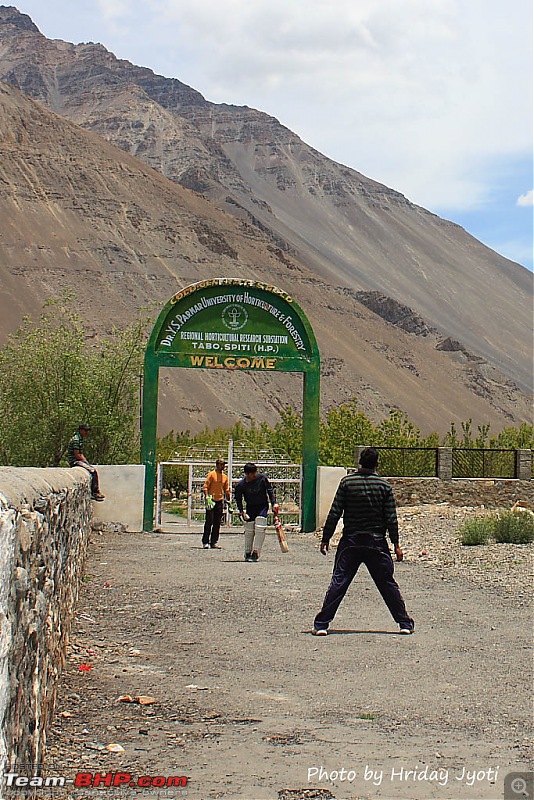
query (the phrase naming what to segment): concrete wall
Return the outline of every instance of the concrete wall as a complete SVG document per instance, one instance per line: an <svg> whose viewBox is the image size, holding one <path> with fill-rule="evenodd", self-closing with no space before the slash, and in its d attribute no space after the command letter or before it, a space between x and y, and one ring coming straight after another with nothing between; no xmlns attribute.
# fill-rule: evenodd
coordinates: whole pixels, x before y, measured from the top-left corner
<svg viewBox="0 0 534 800"><path fill-rule="evenodd" d="M143 509L145 465L101 465L97 466L101 490L106 498L104 502L93 502L93 519L95 523L121 523L128 531L141 531L143 527Z"/></svg>
<svg viewBox="0 0 534 800"><path fill-rule="evenodd" d="M341 467L326 467L320 466L317 470L316 512L316 522L317 528L322 528L324 525L338 486L341 479L347 474L347 470Z"/></svg>
<svg viewBox="0 0 534 800"><path fill-rule="evenodd" d="M46 741L46 731L53 715L58 679L64 664L67 643L83 570L92 512L88 473L81 469L49 469L0 467L0 774L18 764L33 764L41 762Z"/></svg>

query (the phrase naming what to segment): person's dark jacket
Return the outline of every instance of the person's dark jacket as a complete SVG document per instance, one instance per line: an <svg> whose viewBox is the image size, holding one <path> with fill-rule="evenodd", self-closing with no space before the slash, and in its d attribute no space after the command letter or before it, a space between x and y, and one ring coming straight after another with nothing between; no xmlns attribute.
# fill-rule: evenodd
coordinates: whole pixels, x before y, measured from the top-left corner
<svg viewBox="0 0 534 800"><path fill-rule="evenodd" d="M276 502L274 490L267 477L262 473L257 473L256 477L251 481L247 481L245 477L240 480L235 488L235 497L237 506L239 511L243 513L243 501L245 502L247 514L254 518L260 511L267 510L270 502L272 507Z"/></svg>
<svg viewBox="0 0 534 800"><path fill-rule="evenodd" d="M334 533L337 523L343 514L343 535L367 534L376 539L384 538L387 530L392 543L396 545L399 541L398 524L395 502L391 485L385 479L368 469L360 468L358 472L345 476L340 482L323 530L322 541L328 543Z"/></svg>

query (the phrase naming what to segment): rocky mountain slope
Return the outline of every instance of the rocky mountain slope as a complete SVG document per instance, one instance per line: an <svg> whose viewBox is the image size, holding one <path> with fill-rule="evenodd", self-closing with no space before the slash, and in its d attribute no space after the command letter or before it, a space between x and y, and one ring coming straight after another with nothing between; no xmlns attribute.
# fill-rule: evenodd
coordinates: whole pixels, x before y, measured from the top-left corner
<svg viewBox="0 0 534 800"><path fill-rule="evenodd" d="M0 6L0 76L63 115L100 135L84 132L4 85L0 94L0 122L4 152L0 169L0 329L5 336L25 313L65 286L74 286L95 331L127 320L135 309L152 301L160 305L179 287L211 275L269 279L292 293L312 320L323 356L323 407L356 395L367 412L379 417L391 407L400 407L426 430L446 428L452 419L490 420L496 427L530 417L528 399L520 390L531 385L530 302L531 274L478 243L461 229L409 203L403 196L323 157L272 118L250 109L211 105L195 90L117 59L100 45L75 45L46 39L26 16ZM277 375L215 376L199 371L163 376L162 428L194 428L205 423L226 424L244 416L272 421L286 401L300 405L300 378ZM140 164L140 158L172 180ZM129 154L103 142L102 135Z"/></svg>
<svg viewBox="0 0 534 800"><path fill-rule="evenodd" d="M511 382L481 358L443 343L448 339L407 307L377 293L361 293L322 281L300 262L272 247L271 238L256 227L225 214L204 198L179 186L98 137L62 119L7 85L0 83L0 132L2 139L2 159L0 163L0 315L2 335L15 328L24 313L37 313L44 299L67 289L75 292L90 334L129 322L139 308L152 304L154 315L177 289L209 276L246 277L275 283L297 297L313 324L322 354L322 393L324 409L355 395L366 412L378 418L398 406L426 430L445 430L451 420L489 420L497 427L528 418L528 398ZM273 420L286 403L301 407L301 377L288 375L177 370L162 373L161 429L196 429L205 424L229 424L238 419Z"/></svg>

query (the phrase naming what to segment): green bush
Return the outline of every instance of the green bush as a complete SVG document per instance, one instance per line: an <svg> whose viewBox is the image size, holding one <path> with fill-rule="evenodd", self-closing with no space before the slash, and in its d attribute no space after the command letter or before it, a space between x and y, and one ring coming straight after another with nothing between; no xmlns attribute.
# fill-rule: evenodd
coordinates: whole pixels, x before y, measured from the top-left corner
<svg viewBox="0 0 534 800"><path fill-rule="evenodd" d="M469 546L486 544L492 535L493 527L491 517L478 517L464 522L459 531L462 545Z"/></svg>
<svg viewBox="0 0 534 800"><path fill-rule="evenodd" d="M526 544L534 541L534 518L530 513L511 511L502 512L495 517L493 524L493 536L496 542L502 543Z"/></svg>

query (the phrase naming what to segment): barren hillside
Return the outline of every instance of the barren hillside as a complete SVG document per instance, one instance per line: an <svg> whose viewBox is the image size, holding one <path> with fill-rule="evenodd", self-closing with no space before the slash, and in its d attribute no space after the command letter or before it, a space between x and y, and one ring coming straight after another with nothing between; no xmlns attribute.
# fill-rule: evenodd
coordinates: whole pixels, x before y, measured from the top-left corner
<svg viewBox="0 0 534 800"><path fill-rule="evenodd" d="M154 316L176 289L210 276L243 277L273 282L295 296L312 322L322 355L322 387L323 409L356 395L364 411L379 418L394 406L402 409L425 430L445 430L451 420L491 421L495 429L529 417L529 398L487 362L454 343L409 308L376 293L362 293L323 281L296 257L275 247L269 234L216 208L211 202L173 182L96 136L61 118L7 85L0 85L0 133L3 141L0 168L0 315L2 335L15 328L24 313L36 313L45 299L66 288L77 292L81 312L91 332L97 333L128 321L142 307L152 304ZM162 374L161 431L195 429L205 424L229 424L238 419L276 420L278 410L289 402L300 408L301 382L300 376L214 373L197 370L182 370Z"/></svg>
<svg viewBox="0 0 534 800"><path fill-rule="evenodd" d="M526 391L532 391L532 274L489 249L458 227L409 202L403 195L331 160L309 147L274 118L250 108L209 103L199 92L175 79L166 78L115 57L101 45L90 43L76 45L44 37L29 18L11 7L0 9L0 78L18 87L62 115L94 131L182 185L199 192L266 235L275 249L307 266L318 282L362 292L376 291L412 308L429 324L499 370Z"/></svg>

